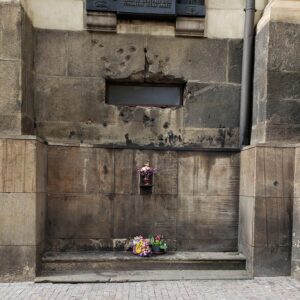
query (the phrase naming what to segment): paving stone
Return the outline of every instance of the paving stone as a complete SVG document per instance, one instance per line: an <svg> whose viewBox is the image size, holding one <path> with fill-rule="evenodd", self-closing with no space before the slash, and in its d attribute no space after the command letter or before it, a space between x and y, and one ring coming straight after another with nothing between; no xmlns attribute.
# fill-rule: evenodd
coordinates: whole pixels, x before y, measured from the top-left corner
<svg viewBox="0 0 300 300"><path fill-rule="evenodd" d="M175 281L153 282L137 282L81 284L51 284L47 283L35 284L30 282L9 284L0 284L0 298L4 300L13 299L41 299L45 300L60 299L81 299L130 300L142 300L146 299L157 300L163 299L170 300L188 299L195 300L205 299L210 300L216 300L223 299L227 300L254 299L271 299L277 300L281 299L300 300L300 282L288 277L277 277L275 278L256 278L253 280L214 280L213 282L210 280ZM92 280L95 275L88 275Z"/></svg>

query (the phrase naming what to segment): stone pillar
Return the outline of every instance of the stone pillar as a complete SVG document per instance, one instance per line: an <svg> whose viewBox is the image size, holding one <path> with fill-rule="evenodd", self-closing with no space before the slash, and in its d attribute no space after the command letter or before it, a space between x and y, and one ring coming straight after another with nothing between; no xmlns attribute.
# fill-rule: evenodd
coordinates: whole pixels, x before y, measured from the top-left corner
<svg viewBox="0 0 300 300"><path fill-rule="evenodd" d="M284 147L264 145L246 147L241 153L240 193L239 240L239 251L245 255L247 259L247 268L252 275L257 276L277 276L290 275L291 267L292 214L293 200L294 166L294 159L295 147Z"/></svg>
<svg viewBox="0 0 300 300"><path fill-rule="evenodd" d="M300 142L300 87L299 83L300 79L300 62L299 58L300 48L300 1L272 0L265 10L264 14L257 26L256 47L255 54L253 116L252 137L251 144L255 145L256 143L261 142L278 141L283 142Z"/></svg>
<svg viewBox="0 0 300 300"><path fill-rule="evenodd" d="M295 175L294 196L294 200L293 211L294 209L293 218L293 236L292 259L292 276L300 280L300 146L299 144L297 148L296 146L295 168Z"/></svg>
<svg viewBox="0 0 300 300"><path fill-rule="evenodd" d="M46 145L37 140L33 137L28 137L25 139L16 139L0 138L0 247L0 282L32 280L35 276L40 258L40 253L43 249L45 237L46 192L47 150Z"/></svg>
<svg viewBox="0 0 300 300"><path fill-rule="evenodd" d="M33 66L33 51L34 35L33 28L30 21L22 7L18 2L12 2L6 1L0 3L0 134L14 134L12 135L30 134L34 133L33 110L33 90L32 86L33 78L32 72Z"/></svg>

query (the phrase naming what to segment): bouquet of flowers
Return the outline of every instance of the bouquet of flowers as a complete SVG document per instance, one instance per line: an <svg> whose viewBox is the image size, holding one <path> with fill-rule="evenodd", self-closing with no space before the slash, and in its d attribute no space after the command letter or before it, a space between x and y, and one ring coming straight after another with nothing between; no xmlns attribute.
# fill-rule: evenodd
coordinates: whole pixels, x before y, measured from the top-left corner
<svg viewBox="0 0 300 300"><path fill-rule="evenodd" d="M136 237L130 241L130 245L132 248L133 254L140 255L138 256L144 257L151 256L152 252L151 253L150 243L149 239L142 238L144 237L142 236L138 236Z"/></svg>
<svg viewBox="0 0 300 300"><path fill-rule="evenodd" d="M149 236L150 243L152 250L153 253L162 254L160 253L165 253L167 249L167 243L163 236L161 235L156 235L155 237L152 235Z"/></svg>
<svg viewBox="0 0 300 300"><path fill-rule="evenodd" d="M153 174L157 172L157 169L150 167L149 163L145 163L142 168L137 168L137 172L140 174L141 178L142 179L145 186L150 186L152 183L153 178Z"/></svg>

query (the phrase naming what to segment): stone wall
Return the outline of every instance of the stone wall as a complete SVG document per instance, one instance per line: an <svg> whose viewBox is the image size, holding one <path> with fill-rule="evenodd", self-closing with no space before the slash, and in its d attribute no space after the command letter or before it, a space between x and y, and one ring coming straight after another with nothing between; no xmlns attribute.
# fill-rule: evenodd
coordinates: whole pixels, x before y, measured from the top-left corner
<svg viewBox="0 0 300 300"><path fill-rule="evenodd" d="M102 144L134 145L141 146L147 145L164 147L175 146L179 147L186 146L210 147L215 148L238 147L239 110L242 44L240 40L222 40L143 36L139 35L116 35L99 33L38 30L35 57L36 84L35 89L35 110L38 135L50 139L56 139L94 142ZM145 82L186 82L184 106L176 108L167 108L123 107L105 104L105 83L106 79Z"/></svg>
<svg viewBox="0 0 300 300"><path fill-rule="evenodd" d="M274 141L293 143L300 141L300 87L299 83L300 79L300 65L299 61L300 41L300 25L288 23L271 21L266 23L262 29L258 32L256 39L256 50L254 84L254 95L253 112L252 143Z"/></svg>
<svg viewBox="0 0 300 300"><path fill-rule="evenodd" d="M116 246L116 240L129 238L139 234L163 234L168 238L170 249L208 251L237 251L239 176L239 153L198 152L166 151L94 148L89 146L53 146L48 148L48 203L47 232L48 250L80 250L111 249ZM154 179L154 186L151 194L146 194L140 188L136 168L149 160L152 167L160 168Z"/></svg>
<svg viewBox="0 0 300 300"><path fill-rule="evenodd" d="M300 149L299 144L297 148L296 146L295 167L294 195L293 212L293 238L292 259L292 275L296 278L300 280Z"/></svg>
<svg viewBox="0 0 300 300"><path fill-rule="evenodd" d="M34 279L36 272L39 268L40 254L44 250L46 217L46 179L47 163L46 146L31 136L26 139L18 139L0 138L0 247L0 281L22 281Z"/></svg>
<svg viewBox="0 0 300 300"><path fill-rule="evenodd" d="M33 55L33 48L34 38L33 29L30 21L21 6L15 3L0 3L0 95L0 132L4 134L30 134L34 132L33 118L33 82L32 77Z"/></svg>
<svg viewBox="0 0 300 300"><path fill-rule="evenodd" d="M239 214L239 251L245 255L247 259L247 269L255 276L277 276L290 275L291 269L291 260L293 205L295 151L295 147L282 147L274 145L262 145L245 148L241 153L240 193Z"/></svg>

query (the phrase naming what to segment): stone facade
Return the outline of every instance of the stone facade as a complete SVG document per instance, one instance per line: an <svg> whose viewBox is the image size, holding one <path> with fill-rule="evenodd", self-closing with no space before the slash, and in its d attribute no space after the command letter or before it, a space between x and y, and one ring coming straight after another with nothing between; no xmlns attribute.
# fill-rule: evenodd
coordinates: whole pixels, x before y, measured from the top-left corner
<svg viewBox="0 0 300 300"><path fill-rule="evenodd" d="M241 81L242 43L240 26L231 32L225 19L226 34L216 25L212 27L212 19L227 14L242 17L242 1L211 1L207 2L206 36L211 38L176 37L176 24L154 22L151 31L147 22L119 22L114 33L84 30L85 24L83 1L75 0L71 11L64 9L70 0L58 1L49 11L49 19L46 25L44 14L48 0L5 1L0 0L0 169L0 281L31 280L38 273L42 251L93 250L117 249L121 240L137 234L162 233L166 235L172 250L213 251L238 251L246 256L248 272L254 276L287 275L292 274L299 279L299 197L298 193L299 91L299 22L295 15L285 23L276 9L279 0L272 1L257 28L253 94L252 147L239 149L239 116ZM178 107L129 107L106 104L106 80L143 83L180 83L185 85L183 106ZM149 160L152 166L159 168L151 194L147 194L140 188L136 168ZM283 9L296 5L297 1L284 1ZM64 12L65 22L61 23L59 8ZM70 12L80 15L77 19Z"/></svg>
<svg viewBox="0 0 300 300"><path fill-rule="evenodd" d="M79 250L114 249L114 240L120 240L140 234L159 233L164 234L169 240L170 249L206 251L237 251L239 175L239 153L163 151L119 149L106 149L86 147L72 147L48 146L48 215L47 222L48 250ZM155 175L152 193L148 194L139 186L139 177L136 171L136 166L142 166L145 161L150 161L151 165L160 169Z"/></svg>
<svg viewBox="0 0 300 300"><path fill-rule="evenodd" d="M255 276L268 276L289 275L291 268L292 222L293 218L293 193L295 161L295 147L284 147L268 145L261 145L249 147L243 150L241 154L241 169L239 215L239 249L241 253L245 254L247 258L248 268Z"/></svg>
<svg viewBox="0 0 300 300"><path fill-rule="evenodd" d="M52 31L38 30L35 55L35 65L36 77L35 94L37 130L38 135L48 139L59 139L70 141L94 142L102 144L172 147L196 146L218 148L233 148L238 146L239 107L242 42L238 40L214 40L128 35L114 35L101 33ZM109 105L105 102L105 80L114 80L144 82L186 83L184 105L177 108L165 108L125 107Z"/></svg>
<svg viewBox="0 0 300 300"><path fill-rule="evenodd" d="M10 134L33 134L33 85L33 77L32 73L33 61L33 51L34 35L31 23L26 14L20 5L12 3L2 3L0 9L0 79L1 83L0 88L0 102L1 120L0 127L1 133Z"/></svg>
<svg viewBox="0 0 300 300"><path fill-rule="evenodd" d="M277 22L269 22L261 29L256 38L256 60L254 81L253 118L252 143L273 141L284 142L300 142L300 123L299 114L300 108L299 104L300 94L299 82L300 78L300 65L299 61L300 37L300 25Z"/></svg>
<svg viewBox="0 0 300 300"><path fill-rule="evenodd" d="M0 138L0 203L1 207L0 218L0 278L5 281L20 280L32 280L39 268L39 258L44 249L45 239L47 184L46 179L47 163L46 146L33 137L29 137L26 139L18 139Z"/></svg>

